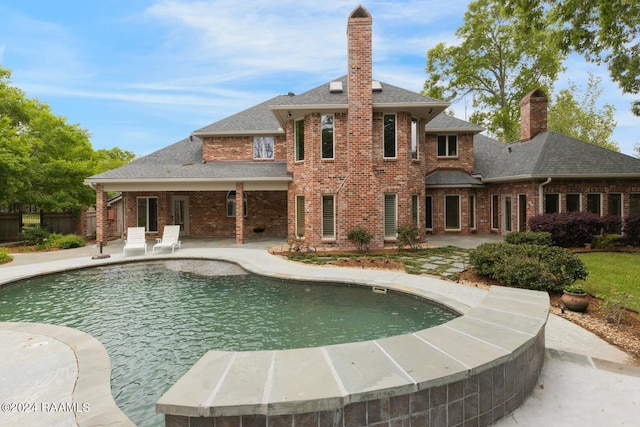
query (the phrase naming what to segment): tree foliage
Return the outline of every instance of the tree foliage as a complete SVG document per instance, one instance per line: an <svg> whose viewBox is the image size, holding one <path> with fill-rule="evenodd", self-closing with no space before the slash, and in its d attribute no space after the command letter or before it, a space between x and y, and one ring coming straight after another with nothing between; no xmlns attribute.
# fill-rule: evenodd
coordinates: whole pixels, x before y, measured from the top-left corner
<svg viewBox="0 0 640 427"><path fill-rule="evenodd" d="M459 45L451 46L441 43L428 51L426 70L428 76L423 91L426 95L450 101L458 100L468 95L473 98L473 107L479 109L469 120L483 126L495 137L504 142L511 142L519 139L519 102L526 93L538 87L549 93L558 74L561 70L564 57L556 46L548 41L555 35L544 14L529 15L526 21L507 16L498 0L475 0L469 4L462 27L458 28L456 35L461 41Z"/></svg>
<svg viewBox="0 0 640 427"><path fill-rule="evenodd" d="M571 82L568 89L561 90L556 96L549 108L548 117L548 129L579 140L619 152L619 145L611 139L617 123L614 118L615 107L605 103L601 109L597 108L596 103L602 92L598 85L601 79L590 74L586 92L579 89L575 83Z"/></svg>
<svg viewBox="0 0 640 427"><path fill-rule="evenodd" d="M59 211L76 209L83 204L92 204L95 199L94 191L82 183L86 177L123 164L132 159L134 155L116 148L94 152L89 139L89 133L78 125L67 123L66 118L54 114L48 105L37 100L27 98L23 92L10 84L10 71L0 68L0 182L0 206L19 205L34 205L44 210Z"/></svg>
<svg viewBox="0 0 640 427"><path fill-rule="evenodd" d="M554 43L566 53L576 52L584 56L587 60L600 64L606 64L612 80L618 83L623 93L634 94L640 93L640 2L632 0L501 0L509 14L516 19L524 20L546 14L558 30ZM636 100L633 104L632 111L640 117L640 101Z"/></svg>

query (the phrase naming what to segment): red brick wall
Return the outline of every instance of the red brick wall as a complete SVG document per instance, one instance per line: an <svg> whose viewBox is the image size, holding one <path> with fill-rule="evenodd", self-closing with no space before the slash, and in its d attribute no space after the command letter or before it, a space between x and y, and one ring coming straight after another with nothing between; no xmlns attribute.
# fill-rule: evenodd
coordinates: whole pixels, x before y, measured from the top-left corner
<svg viewBox="0 0 640 427"><path fill-rule="evenodd" d="M520 140L524 142L528 141L540 133L547 131L547 107L548 101L546 96L541 89L536 89L526 95L520 102L521 118L521 135Z"/></svg>
<svg viewBox="0 0 640 427"><path fill-rule="evenodd" d="M148 233L149 238L160 237L165 224L171 223L171 208L170 203L172 195L189 195L189 236L194 237L234 237L236 229L236 217L227 217L226 207L227 191L217 191L215 192L134 192L126 193L125 211L126 227L136 226L137 197L158 197L158 233ZM284 191L247 191L248 216L244 218L244 237L264 236L275 237L285 236L287 232L287 216L286 207L288 194ZM264 228L264 232L256 232L253 228Z"/></svg>
<svg viewBox="0 0 640 427"><path fill-rule="evenodd" d="M234 160L253 161L253 136L216 136L214 137L204 137L203 142L203 161L221 161ZM286 151L285 144L286 140L285 136L279 135L274 137L274 160L282 160L286 158ZM255 161L267 161L270 159L255 159Z"/></svg>
<svg viewBox="0 0 640 427"><path fill-rule="evenodd" d="M466 172L470 174L474 169L473 133L457 133L458 149L458 155L455 157L437 157L437 138L438 134L434 133L426 133L426 144L425 153L427 164L426 175L438 169L458 169Z"/></svg>

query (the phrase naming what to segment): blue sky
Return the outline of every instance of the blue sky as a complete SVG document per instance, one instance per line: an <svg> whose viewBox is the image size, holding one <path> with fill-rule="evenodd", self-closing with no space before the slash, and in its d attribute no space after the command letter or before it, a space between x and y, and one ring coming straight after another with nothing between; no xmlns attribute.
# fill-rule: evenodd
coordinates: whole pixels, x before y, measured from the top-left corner
<svg viewBox="0 0 640 427"><path fill-rule="evenodd" d="M29 98L36 98L50 105L54 113L89 131L94 148L120 148L144 155L180 140L193 131L279 94L301 93L346 73L346 24L349 13L358 5L352 1L263 0L255 1L219 0L61 0L44 2L29 0L3 0L0 4L0 66L12 71L12 84L24 91ZM376 79L418 92L427 78L424 72L427 50L439 42L456 43L454 32L460 26L468 0L363 1L363 5L373 14L373 72ZM573 57L566 63L567 71L557 83L556 90L566 86L569 78L585 89L589 72L602 76L600 101L615 105L618 125L613 137L624 154L633 154L633 145L640 142L640 120L629 112L632 96L625 96L608 77L606 68L586 63L581 57ZM453 105L457 117L465 119L464 103Z"/></svg>

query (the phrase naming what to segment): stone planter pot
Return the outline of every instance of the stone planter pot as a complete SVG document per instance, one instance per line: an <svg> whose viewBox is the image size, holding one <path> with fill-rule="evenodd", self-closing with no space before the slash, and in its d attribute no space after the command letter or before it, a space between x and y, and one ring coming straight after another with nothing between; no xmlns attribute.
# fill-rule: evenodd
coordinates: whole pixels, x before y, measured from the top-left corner
<svg viewBox="0 0 640 427"><path fill-rule="evenodd" d="M564 290L562 295L561 300L568 310L579 312L583 312L587 309L589 302L589 295L586 293L576 293L565 291Z"/></svg>

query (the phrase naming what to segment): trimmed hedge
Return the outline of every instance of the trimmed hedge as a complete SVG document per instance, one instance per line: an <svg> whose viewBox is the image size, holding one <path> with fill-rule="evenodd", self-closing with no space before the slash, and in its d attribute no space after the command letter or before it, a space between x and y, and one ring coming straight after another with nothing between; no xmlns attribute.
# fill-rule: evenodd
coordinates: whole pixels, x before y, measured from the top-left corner
<svg viewBox="0 0 640 427"><path fill-rule="evenodd" d="M47 244L48 248L68 249L72 248L85 247L85 241L79 236L72 234L63 235L57 234L50 234Z"/></svg>
<svg viewBox="0 0 640 427"><path fill-rule="evenodd" d="M579 258L562 248L555 246L536 245L525 243L521 244L503 243L484 243L470 253L470 264L478 274L494 279L507 286L527 289L547 291L558 291L580 279L585 279L588 274L585 266Z"/></svg>
<svg viewBox="0 0 640 427"><path fill-rule="evenodd" d="M531 231L540 232L550 232L555 245L562 247L582 247L587 243L591 243L596 235L600 234L602 230L607 224L607 219L596 214L588 212L572 212L568 213L557 213L538 215L529 219L528 224Z"/></svg>
<svg viewBox="0 0 640 427"><path fill-rule="evenodd" d="M640 215L632 215L625 218L624 223L624 234L623 239L624 243L629 245L636 246L640 246Z"/></svg>
<svg viewBox="0 0 640 427"><path fill-rule="evenodd" d="M553 246L553 239L551 233L547 232L539 232L525 231L523 232L510 232L506 235L504 240L506 243L517 244L534 244L546 246Z"/></svg>

